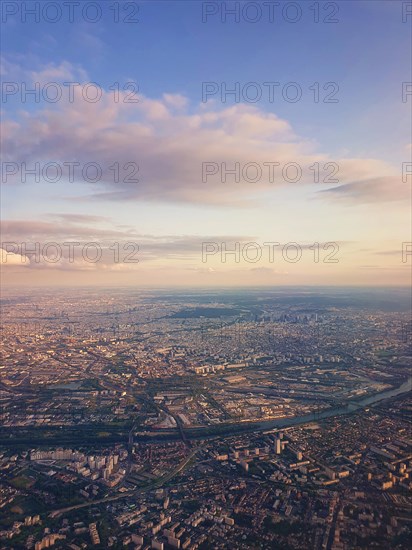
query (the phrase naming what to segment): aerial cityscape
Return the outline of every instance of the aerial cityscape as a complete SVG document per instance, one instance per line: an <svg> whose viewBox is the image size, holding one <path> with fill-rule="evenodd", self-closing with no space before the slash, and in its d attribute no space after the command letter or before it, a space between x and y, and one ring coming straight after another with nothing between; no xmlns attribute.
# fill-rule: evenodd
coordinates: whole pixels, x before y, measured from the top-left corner
<svg viewBox="0 0 412 550"><path fill-rule="evenodd" d="M89 547L122 548L359 548L382 547L407 548L410 540L412 449L410 430L412 417L411 378L412 327L408 305L409 288L372 290L295 288L286 290L184 291L113 289L94 291L79 288L76 302L68 290L3 292L0 401L1 405L1 540L4 548Z"/></svg>
<svg viewBox="0 0 412 550"><path fill-rule="evenodd" d="M3 0L0 4L1 133L0 352L0 550L121 550L410 550L412 534L412 2L400 0L277 1L271 0L145 0L93 1Z"/></svg>

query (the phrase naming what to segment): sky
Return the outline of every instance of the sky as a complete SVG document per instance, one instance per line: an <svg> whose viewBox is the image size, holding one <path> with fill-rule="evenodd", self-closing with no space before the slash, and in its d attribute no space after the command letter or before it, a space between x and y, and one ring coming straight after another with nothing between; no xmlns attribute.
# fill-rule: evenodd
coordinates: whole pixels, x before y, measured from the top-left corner
<svg viewBox="0 0 412 550"><path fill-rule="evenodd" d="M412 83L412 2L379 0L324 2L229 2L175 1L101 2L1 2L1 43L2 115L1 246L2 284L11 286L56 285L161 286L406 285L411 283Z"/></svg>

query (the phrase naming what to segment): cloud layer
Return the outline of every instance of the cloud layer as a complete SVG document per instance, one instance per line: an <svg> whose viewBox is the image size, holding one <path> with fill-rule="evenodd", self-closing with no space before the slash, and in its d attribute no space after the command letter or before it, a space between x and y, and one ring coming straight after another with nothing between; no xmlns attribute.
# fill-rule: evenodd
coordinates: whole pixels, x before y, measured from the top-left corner
<svg viewBox="0 0 412 550"><path fill-rule="evenodd" d="M5 118L2 135L3 159L8 162L25 163L29 167L38 162L43 166L47 163L79 163L80 168L73 169L76 183L85 183L88 196L109 201L133 200L241 205L257 199L260 191L274 190L281 185L300 185L314 182L314 163L320 163L320 187L331 190L325 196L330 200L348 197L359 202L401 200L407 196L407 188L394 168L379 159L367 158L335 158L320 149L313 140L296 135L289 122L250 104L220 105L214 102L192 106L183 95L166 93L161 98L152 99L131 91L106 91L99 88L102 97L94 103L85 100L84 76L81 69L63 62L59 65L51 65L31 72L28 79L43 82L48 79L58 82L77 77L84 84L73 88L73 101L65 100L16 114ZM99 182L92 186L80 171L88 163L97 163L103 171ZM301 167L302 175L298 182L292 183L294 171L281 173L290 162ZM222 176L225 166L229 171L234 169L239 162L239 182L229 173L224 183ZM217 167L217 174L204 175L204 163L214 163ZM248 163L255 163L262 172L258 180L254 181L255 169L243 170ZM21 177L19 169L18 175L8 177L6 181L17 183ZM328 162L337 166L336 175L331 168L323 169ZM277 163L271 177L268 163ZM69 177L69 169L62 166L65 179ZM118 163L118 177L116 182L114 163ZM8 74L14 72L6 62Z"/></svg>

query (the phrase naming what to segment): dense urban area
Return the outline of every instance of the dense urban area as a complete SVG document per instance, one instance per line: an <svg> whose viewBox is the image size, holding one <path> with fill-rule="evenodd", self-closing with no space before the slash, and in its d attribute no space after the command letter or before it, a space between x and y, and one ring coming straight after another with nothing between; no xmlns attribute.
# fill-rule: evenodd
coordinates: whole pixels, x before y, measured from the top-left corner
<svg viewBox="0 0 412 550"><path fill-rule="evenodd" d="M119 289L80 290L5 291L2 297L0 387L0 548L41 548L220 549L324 549L409 548L412 532L411 347L410 291L406 289L277 289L164 291Z"/></svg>

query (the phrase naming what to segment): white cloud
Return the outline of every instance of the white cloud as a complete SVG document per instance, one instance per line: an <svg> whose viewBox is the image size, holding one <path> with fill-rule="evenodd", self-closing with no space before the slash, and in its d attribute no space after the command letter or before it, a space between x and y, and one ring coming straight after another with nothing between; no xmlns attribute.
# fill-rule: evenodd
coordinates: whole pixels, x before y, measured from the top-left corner
<svg viewBox="0 0 412 550"><path fill-rule="evenodd" d="M62 102L40 111L23 113L18 120L6 120L4 124L2 145L4 160L17 163L78 162L82 165L91 162L97 163L104 169L101 182L89 188L93 198L108 200L127 200L174 201L198 203L241 205L258 198L260 191L275 190L278 185L288 184L282 178L282 168L288 163L298 163L303 171L302 178L296 185L313 182L313 163L319 162L322 169L327 162L335 163L339 170L337 175L339 186L325 195L329 199L345 194L360 202L368 198L373 191L374 200L393 200L394 194L384 186L367 183L395 176L395 169L380 159L368 158L334 158L325 151L316 150L313 140L297 136L289 122L254 106L241 104L222 108L213 103L190 109L186 98L178 94L164 94L161 99L151 99L138 94L138 103L123 103L130 92L120 91L120 101L115 103L113 91L102 91L102 99L95 104L83 100L81 89L76 88L74 103ZM122 167L131 162L139 166L138 183L123 182L128 170L121 173L119 183L113 183L114 175L110 168L116 161ZM63 77L75 69L70 64L63 62L59 65L47 66L37 73L38 78L53 75ZM251 182L241 169L248 163L256 163L263 169L260 181ZM240 181L236 183L230 174L224 184L221 175L222 162L229 169L233 169L236 162L240 163L241 171ZM202 163L217 163L220 172L202 179ZM275 181L270 183L268 163L276 162L281 165L275 168ZM322 184L324 190L327 181Z"/></svg>
<svg viewBox="0 0 412 550"><path fill-rule="evenodd" d="M30 262L29 258L20 254L12 252L9 248L7 249L0 248L0 264L3 266L17 266L15 265L23 266L29 266Z"/></svg>

